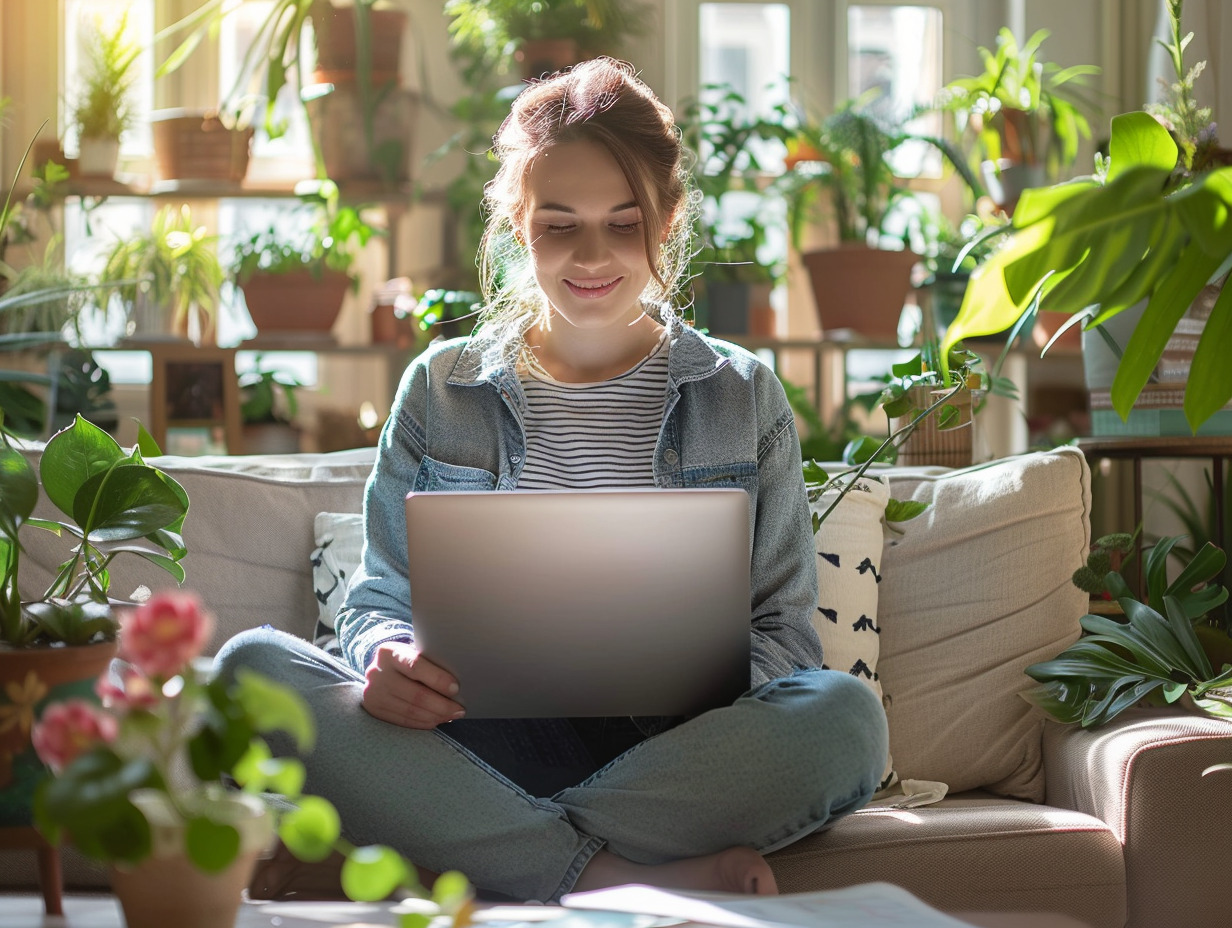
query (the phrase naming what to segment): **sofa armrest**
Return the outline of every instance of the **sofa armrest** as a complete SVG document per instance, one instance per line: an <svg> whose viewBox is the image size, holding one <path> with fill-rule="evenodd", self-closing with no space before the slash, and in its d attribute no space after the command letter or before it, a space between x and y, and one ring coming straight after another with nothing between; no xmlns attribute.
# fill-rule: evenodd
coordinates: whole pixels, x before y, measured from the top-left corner
<svg viewBox="0 0 1232 928"><path fill-rule="evenodd" d="M1137 709L1127 711L1105 726L1090 731L1049 721L1043 733L1047 804L1090 814L1106 822L1124 847L1129 926L1151 927L1214 924L1227 917L1227 869L1214 864L1232 831L1232 772L1202 773L1210 765L1232 761L1232 724L1223 720L1168 710Z"/></svg>

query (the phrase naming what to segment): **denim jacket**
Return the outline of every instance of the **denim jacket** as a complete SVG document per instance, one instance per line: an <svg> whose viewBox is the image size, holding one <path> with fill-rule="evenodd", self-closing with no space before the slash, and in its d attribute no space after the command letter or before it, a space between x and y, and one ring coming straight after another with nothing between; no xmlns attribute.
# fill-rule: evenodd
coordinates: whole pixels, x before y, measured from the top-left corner
<svg viewBox="0 0 1232 928"><path fill-rule="evenodd" d="M701 335L672 317L669 322L670 355L665 413L654 454L654 480L658 487L740 487L748 492L751 547L751 682L753 687L796 670L821 666L821 646L811 623L817 597L815 557L796 426L782 386L771 369L743 348ZM334 624L346 659L362 673L384 641L413 641L403 498L411 490L515 490L525 458L524 396L511 355L461 338L434 345L414 360L403 377L391 415L381 435L376 464L366 486L364 507L365 539L362 560Z"/></svg>

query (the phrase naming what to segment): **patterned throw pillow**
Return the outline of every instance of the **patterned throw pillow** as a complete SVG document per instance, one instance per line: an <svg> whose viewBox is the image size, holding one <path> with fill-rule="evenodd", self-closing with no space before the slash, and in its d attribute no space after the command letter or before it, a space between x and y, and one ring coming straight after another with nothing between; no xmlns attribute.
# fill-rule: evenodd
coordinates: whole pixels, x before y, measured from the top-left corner
<svg viewBox="0 0 1232 928"><path fill-rule="evenodd" d="M878 624L878 601L883 545L883 517L890 492L886 478L876 479L861 477L820 526L815 536L815 545L819 595L813 623L822 642L824 667L849 673L863 681L884 704L885 699L877 669L881 630ZM821 516L830 506L840 491L835 487L810 503L811 512ZM898 782L892 759L888 757L880 788L885 789Z"/></svg>
<svg viewBox="0 0 1232 928"><path fill-rule="evenodd" d="M316 547L311 556L314 595L318 605L318 619L313 638L314 644L335 655L340 654L334 628L334 619L343 602L350 577L360 562L363 540L363 514L322 512L314 518L314 534Z"/></svg>

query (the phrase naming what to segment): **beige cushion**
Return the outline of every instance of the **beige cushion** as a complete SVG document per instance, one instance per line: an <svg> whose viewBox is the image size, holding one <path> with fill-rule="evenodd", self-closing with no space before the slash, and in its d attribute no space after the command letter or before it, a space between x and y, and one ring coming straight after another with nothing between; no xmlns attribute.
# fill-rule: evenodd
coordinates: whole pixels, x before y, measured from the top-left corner
<svg viewBox="0 0 1232 928"><path fill-rule="evenodd" d="M880 654L879 673L886 701L895 766L900 778L945 782L953 793L978 788L1039 802L1044 798L1041 744L1043 717L1017 695L1032 683L1022 672L1028 664L1053 657L1077 638L1088 598L1071 583L1071 572L1083 562L1089 545L1090 473L1078 449L1062 448L957 471L894 470L893 496L930 502L929 511L904 526L904 533L886 543L879 596Z"/></svg>
<svg viewBox="0 0 1232 928"><path fill-rule="evenodd" d="M834 888L880 879L902 886L934 906L950 911L980 911L1063 912L1094 928L1122 928L1126 917L1126 877L1119 840L1108 826L1094 817L1064 809L970 793L923 808L906 810L864 808L828 828L768 856L780 891L786 893Z"/></svg>
<svg viewBox="0 0 1232 928"><path fill-rule="evenodd" d="M150 460L181 483L189 496L189 511L184 524L186 588L199 592L219 620L207 652L213 654L228 637L245 628L267 624L311 639L318 614L311 583L310 558L314 545L313 517L320 511L357 512L362 509L363 490L375 458L375 448L352 451L281 456L187 457L166 456ZM28 552L23 561L21 580L22 591L45 590L59 564L68 556L69 541L28 527L21 533ZM135 558L121 557L116 560L111 595L126 599L140 583L156 589L175 585L170 575ZM50 516L55 510L43 499L37 514Z"/></svg>

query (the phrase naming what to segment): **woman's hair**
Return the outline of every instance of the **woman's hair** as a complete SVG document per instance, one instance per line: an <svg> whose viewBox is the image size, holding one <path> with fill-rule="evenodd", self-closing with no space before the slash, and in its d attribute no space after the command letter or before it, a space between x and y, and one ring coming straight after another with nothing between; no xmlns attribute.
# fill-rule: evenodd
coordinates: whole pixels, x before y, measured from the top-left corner
<svg viewBox="0 0 1232 928"><path fill-rule="evenodd" d="M580 63L523 89L493 140L500 167L485 189L486 228L479 249L479 270L485 303L481 333L502 342L541 321L548 307L535 280L528 247L517 238L525 224L527 201L526 179L536 159L554 145L583 140L598 143L610 152L626 178L642 217L643 235L652 277L641 298L666 308L685 279L691 254L691 230L700 199L691 189L689 166L672 113L636 75L632 65L605 56Z"/></svg>

